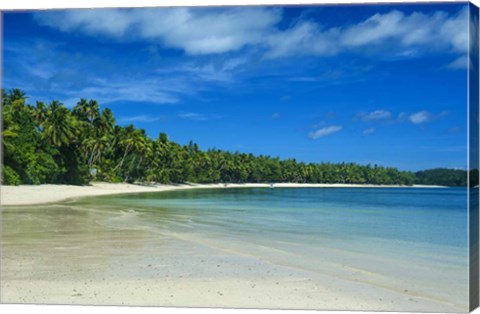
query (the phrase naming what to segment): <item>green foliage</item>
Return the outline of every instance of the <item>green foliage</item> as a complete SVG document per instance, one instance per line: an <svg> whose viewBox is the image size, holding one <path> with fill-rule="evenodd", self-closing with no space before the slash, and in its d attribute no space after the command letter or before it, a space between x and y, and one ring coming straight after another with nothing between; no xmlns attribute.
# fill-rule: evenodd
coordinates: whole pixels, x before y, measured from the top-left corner
<svg viewBox="0 0 480 314"><path fill-rule="evenodd" d="M108 108L101 111L98 103L94 100L81 99L71 111L58 101L53 101L47 105L38 101L35 106L27 105L25 93L16 89L7 92L3 91L3 115L2 146L4 154L4 184L40 184L44 183L87 184L91 181L99 180L111 182L132 182L147 181L167 184L187 182L206 183L259 183L274 182L375 184L386 185L398 184L403 185L421 184L466 185L466 174L460 170L437 169L414 173L375 165L360 165L353 163L309 163L299 162L294 159L282 160L276 157L249 154L211 149L204 151L194 142L183 145L170 141L166 133L160 133L157 138L151 139L143 129L138 129L131 125L125 127L116 125L112 111Z"/></svg>
<svg viewBox="0 0 480 314"><path fill-rule="evenodd" d="M416 172L416 184L431 185L456 186L467 186L467 171L463 170L455 169L438 168Z"/></svg>
<svg viewBox="0 0 480 314"><path fill-rule="evenodd" d="M29 155L29 160L26 167L25 172L26 178L24 183L33 184L52 183L56 183L58 179L61 174L61 170L57 164L52 156L44 152L40 151L36 153Z"/></svg>
<svg viewBox="0 0 480 314"><path fill-rule="evenodd" d="M3 177L2 183L6 185L17 185L21 184L20 176L10 167L6 166L7 167L3 167L2 175Z"/></svg>

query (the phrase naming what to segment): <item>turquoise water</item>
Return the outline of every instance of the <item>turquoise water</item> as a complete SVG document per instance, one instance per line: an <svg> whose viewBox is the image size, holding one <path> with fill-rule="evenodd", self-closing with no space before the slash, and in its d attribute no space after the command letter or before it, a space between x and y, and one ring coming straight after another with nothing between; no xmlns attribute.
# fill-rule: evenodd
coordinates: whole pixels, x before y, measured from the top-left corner
<svg viewBox="0 0 480 314"><path fill-rule="evenodd" d="M467 307L468 285L467 216L467 198L466 189L458 188L276 188L249 188L223 189L201 189L98 197L79 200L71 205L104 213L123 213L101 222L111 228L138 228L156 233L161 237L174 237L241 256L253 257L272 264L300 270L313 279L325 276L344 282L358 283L378 287L384 290L462 309Z"/></svg>
<svg viewBox="0 0 480 314"><path fill-rule="evenodd" d="M256 238L263 235L271 239L297 241L308 239L312 241L343 240L373 240L404 241L414 245L425 244L437 245L467 250L467 208L466 190L453 188L443 189L381 188L377 189L341 188L320 189L316 188L279 188L273 189L257 188L243 189L206 189L110 196L94 199L96 204L115 206L134 210L143 215L149 215L148 223L154 227L158 222L163 228L169 225L178 230L182 228L210 234L232 235Z"/></svg>

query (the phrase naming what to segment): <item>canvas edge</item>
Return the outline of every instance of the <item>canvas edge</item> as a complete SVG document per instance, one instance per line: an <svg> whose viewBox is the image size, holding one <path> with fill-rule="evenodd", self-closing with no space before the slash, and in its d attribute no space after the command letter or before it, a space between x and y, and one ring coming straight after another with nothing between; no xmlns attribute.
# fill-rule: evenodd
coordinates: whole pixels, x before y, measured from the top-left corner
<svg viewBox="0 0 480 314"><path fill-rule="evenodd" d="M467 92L468 99L467 106L467 122L468 126L467 147L468 187L467 191L468 195L468 213L469 219L468 223L469 265L469 311L472 312L479 307L480 288L479 283L480 272L479 265L479 178L478 174L480 154L479 149L480 118L479 111L479 29L479 8L473 2L467 2L469 7L469 50L468 54L467 83L468 87ZM303 6L314 5L324 6L331 5L372 5L377 4L381 5L404 4L461 4L463 1L446 1L416 2L413 0L407 0L404 2L394 1L390 2L340 3L328 3L298 4ZM76 8L57 8L26 9L0 9L0 88L3 88L3 17L4 13L20 11L47 10L78 9L86 9L82 7ZM0 167L0 192L3 182L2 167ZM3 155L2 148L0 145L0 165L3 165ZM3 123L2 110L0 110L0 128L2 131ZM2 106L2 95L0 92L0 109ZM0 304L4 304L1 299L2 294L0 289ZM246 5L247 6L263 6L262 4ZM295 4L277 4L287 6ZM267 6L275 6L276 4L267 4ZM203 5L192 5L195 7Z"/></svg>
<svg viewBox="0 0 480 314"><path fill-rule="evenodd" d="M468 78L468 143L468 176L469 190L468 188L469 231L469 311L475 310L479 305L479 195L478 180L479 158L479 52L478 39L479 33L478 29L479 9L475 4L469 2L469 49L468 68L467 72Z"/></svg>
<svg viewBox="0 0 480 314"><path fill-rule="evenodd" d="M4 29L3 25L4 17L4 10L0 9L0 133L0 140L3 141L3 106L2 108L3 100L3 94L1 91L4 88L3 83L3 39ZM1 220L2 222L2 208L1 203L3 188L3 152L2 145L0 145L0 239L3 237ZM0 304L3 304L3 291L0 285ZM0 273L3 271L2 259L0 258ZM2 250L3 247L0 244L0 257L2 256L3 251Z"/></svg>

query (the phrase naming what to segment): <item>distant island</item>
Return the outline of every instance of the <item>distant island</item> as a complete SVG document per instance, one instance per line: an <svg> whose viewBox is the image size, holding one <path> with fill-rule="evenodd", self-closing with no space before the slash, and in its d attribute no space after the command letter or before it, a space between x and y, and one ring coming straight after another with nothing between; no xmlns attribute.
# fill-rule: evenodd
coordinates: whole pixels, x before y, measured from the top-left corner
<svg viewBox="0 0 480 314"><path fill-rule="evenodd" d="M166 133L160 133L157 138L151 139L143 129L136 128L132 125L118 126L112 111L107 108L101 110L97 101L81 99L71 111L57 100L47 104L37 101L35 105L26 104L26 94L18 89L2 90L3 120L2 140L3 156L3 185L69 184L74 185L85 185L92 181L117 182L153 182L165 184L182 183L277 183L281 182L298 183L327 183L393 185L424 185L467 186L467 171L455 169L433 169L416 172L402 171L395 168L375 165L361 165L354 163L308 163L268 156L225 151L217 149L201 150L197 144L191 141L186 146L170 141Z"/></svg>

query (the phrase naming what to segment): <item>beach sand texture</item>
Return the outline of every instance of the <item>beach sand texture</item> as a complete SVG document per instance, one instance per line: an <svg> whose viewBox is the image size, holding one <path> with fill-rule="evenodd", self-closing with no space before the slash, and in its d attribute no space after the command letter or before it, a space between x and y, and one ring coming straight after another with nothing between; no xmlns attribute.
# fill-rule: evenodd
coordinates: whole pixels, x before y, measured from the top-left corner
<svg viewBox="0 0 480 314"><path fill-rule="evenodd" d="M107 213L94 209L88 210L75 206L75 201L34 207L7 207L3 209L2 229L9 232L2 234L1 303L72 304L206 307L295 309L376 310L432 311L455 312L462 311L464 305L418 295L411 291L396 291L385 287L366 284L355 279L360 275L356 270L345 270L344 277L334 273L314 273L287 265L264 260L253 255L246 255L237 250L234 242L230 247L183 233L167 232L158 233L147 228L132 227L131 222L137 218L132 212ZM140 186L121 184L116 185L98 183L88 187L54 186L2 187L2 203L11 205L45 203L83 196L156 191L192 188L223 187L223 185ZM386 260L385 267L391 267ZM266 187L270 185L252 185Z"/></svg>

